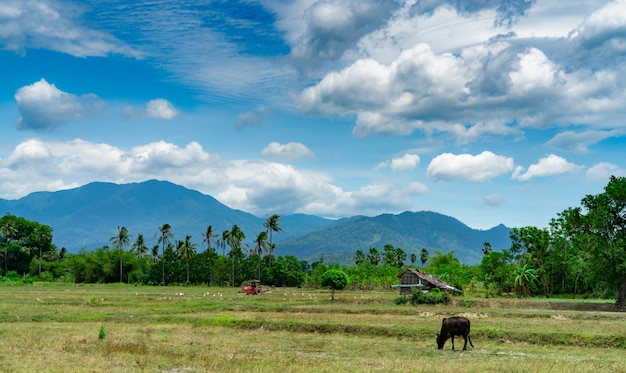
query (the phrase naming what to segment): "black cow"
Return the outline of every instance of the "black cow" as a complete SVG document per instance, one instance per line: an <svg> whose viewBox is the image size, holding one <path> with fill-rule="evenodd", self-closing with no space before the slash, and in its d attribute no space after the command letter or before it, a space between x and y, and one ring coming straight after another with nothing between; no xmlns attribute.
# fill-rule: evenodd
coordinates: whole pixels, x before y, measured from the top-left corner
<svg viewBox="0 0 626 373"><path fill-rule="evenodd" d="M443 318L441 330L439 334L435 333L437 336L436 342L437 340L438 349L443 349L444 345L448 338L451 338L452 344L452 350L454 350L454 336L463 336L465 341L464 345L463 350L466 350L468 340L469 340L471 347L474 348L473 344L469 336L470 330L470 321L464 317L457 316L455 317L447 318Z"/></svg>

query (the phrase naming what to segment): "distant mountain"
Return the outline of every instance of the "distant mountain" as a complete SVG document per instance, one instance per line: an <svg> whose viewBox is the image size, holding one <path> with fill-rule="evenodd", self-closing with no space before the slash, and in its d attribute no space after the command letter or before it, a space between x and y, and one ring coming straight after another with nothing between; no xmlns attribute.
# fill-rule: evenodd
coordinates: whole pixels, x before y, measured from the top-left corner
<svg viewBox="0 0 626 373"><path fill-rule="evenodd" d="M436 250L444 254L454 250L454 255L464 264L471 265L481 263L483 244L488 241L496 252L510 247L510 228L500 225L488 230L476 230L451 217L432 212L405 212L397 215L385 214L374 217L357 216L336 221L320 230L311 232L300 237L294 237L282 240L277 245L277 253L299 257L318 258L323 257L333 262L346 262L353 263L354 253L359 249L367 253L370 247L376 247L380 252L387 243L401 248L408 254L407 262L411 253L417 253L418 259L422 248L426 248L432 257Z"/></svg>
<svg viewBox="0 0 626 373"><path fill-rule="evenodd" d="M17 200L0 200L0 214L9 213L53 227L53 243L74 253L82 248L93 249L110 244L109 238L115 235L118 226L125 226L133 238L142 233L148 246L156 245L158 228L166 223L170 224L176 240L191 234L193 242L200 244L198 250L203 251L202 234L210 224L218 234L237 224L247 236L247 243L251 245L255 235L264 229L265 218L227 207L212 197L166 181L151 180L139 183L123 184L96 182L75 189L52 192L36 192ZM305 214L281 215L279 224L283 231L273 234L277 255L293 255L300 259L316 260L323 256L326 263L352 264L356 250L368 251L370 246L381 250L387 244L403 248L410 258L411 252L418 254L424 247L433 255L436 250L446 254L451 249L463 264L477 264L481 261L483 242L489 242L496 251L510 247L509 228L500 225L489 230L475 230L451 217L432 212L407 212L399 214L385 214L374 217L356 216L335 221Z"/></svg>
<svg viewBox="0 0 626 373"><path fill-rule="evenodd" d="M187 235L191 235L195 243L202 244L202 234L210 224L218 234L237 224L247 236L247 241L252 242L256 234L264 229L265 219L242 211L229 208L212 197L166 181L151 180L146 182L117 185L113 183L94 182L78 188L53 192L36 192L17 200L0 200L0 214L9 213L48 225L53 228L53 242L59 247L65 247L71 252L76 252L82 248L92 249L111 244L108 239L115 234L118 226L125 226L134 237L142 233L148 245L156 244L158 228L166 223L171 225L175 239L183 239ZM318 217L300 214L288 216L281 216L280 224L283 231L274 235L274 240L295 235L302 235L332 222ZM201 251L204 245L199 245Z"/></svg>

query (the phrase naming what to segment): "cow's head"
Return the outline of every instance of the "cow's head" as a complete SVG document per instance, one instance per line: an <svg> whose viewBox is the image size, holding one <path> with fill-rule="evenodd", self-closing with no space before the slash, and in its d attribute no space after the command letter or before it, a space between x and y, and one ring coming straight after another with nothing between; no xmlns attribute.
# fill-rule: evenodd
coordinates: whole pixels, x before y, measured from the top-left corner
<svg viewBox="0 0 626 373"><path fill-rule="evenodd" d="M443 336L435 332L437 345L439 350L443 349L444 345L446 341L446 338Z"/></svg>

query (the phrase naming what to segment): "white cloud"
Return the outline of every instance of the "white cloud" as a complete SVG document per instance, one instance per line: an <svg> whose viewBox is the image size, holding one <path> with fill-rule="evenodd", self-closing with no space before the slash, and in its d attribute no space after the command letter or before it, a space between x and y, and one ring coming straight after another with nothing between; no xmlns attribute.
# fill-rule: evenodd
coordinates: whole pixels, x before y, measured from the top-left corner
<svg viewBox="0 0 626 373"><path fill-rule="evenodd" d="M176 118L179 114L179 111L174 107L172 103L165 99L160 98L149 101L146 105L146 112L149 117L164 119L168 120Z"/></svg>
<svg viewBox="0 0 626 373"><path fill-rule="evenodd" d="M626 171L619 166L608 162L601 162L596 164L587 170L586 175L586 179L593 181L606 183L612 175L617 176L626 176Z"/></svg>
<svg viewBox="0 0 626 373"><path fill-rule="evenodd" d="M485 182L500 175L513 171L513 158L497 155L489 151L484 151L476 156L469 154L463 154L457 155L449 153L444 153L432 159L427 169L427 175L429 179L436 181L452 181L461 178L475 182Z"/></svg>
<svg viewBox="0 0 626 373"><path fill-rule="evenodd" d="M401 156L402 157L395 158L389 161L381 162L376 168L389 168L393 171L403 171L413 169L417 167L420 163L420 159L419 155L407 153Z"/></svg>
<svg viewBox="0 0 626 373"><path fill-rule="evenodd" d="M29 139L18 145L6 159L0 159L0 198L18 198L35 191L52 191L75 187L95 180L122 183L143 181L149 179L167 180L214 196L230 207L247 211L260 216L270 213L289 214L299 212L315 214L328 217L343 217L347 215L405 211L414 208L413 198L427 193L428 189L420 183L412 183L406 188L399 188L393 183L372 184L355 191L346 191L332 184L332 178L326 173L298 169L286 164L254 160L242 160L224 161L217 155L207 153L197 142L191 142L183 147L163 141L136 146L127 150L103 143L93 143L80 139L64 142Z"/></svg>
<svg viewBox="0 0 626 373"><path fill-rule="evenodd" d="M263 149L261 153L262 156L267 158L285 161L294 161L304 157L309 157L313 158L314 154L309 148L304 145L300 143L295 142L291 142L286 144L281 144L277 142L271 142L268 146Z"/></svg>
<svg viewBox="0 0 626 373"><path fill-rule="evenodd" d="M0 44L4 50L12 51L24 55L28 48L36 49L43 48L69 54L76 57L103 56L110 54L119 54L139 58L141 54L110 34L89 28L81 25L81 17L88 7L79 4L45 0L3 0L0 6L0 15L2 22L0 29Z"/></svg>
<svg viewBox="0 0 626 373"><path fill-rule="evenodd" d="M18 106L18 110L20 114L17 120L17 127L20 129L28 129L38 131L48 131L56 128L71 121L88 116L100 110L105 104L93 94L79 96L61 91L53 84L49 84L43 77L40 81L20 88L15 94L15 99Z"/></svg>
<svg viewBox="0 0 626 373"><path fill-rule="evenodd" d="M521 181L526 181L535 177L543 177L559 175L566 173L570 173L578 171L581 167L575 164L569 162L563 158L553 154L550 154L545 157L540 159L539 162L528 167L528 171L524 172L522 167L517 167L512 177Z"/></svg>
<svg viewBox="0 0 626 373"><path fill-rule="evenodd" d="M581 132L567 131L558 134L548 141L546 145L557 148L570 151L575 153L584 154L589 152L588 147L611 137L617 136L620 134L616 131L602 131L589 130Z"/></svg>

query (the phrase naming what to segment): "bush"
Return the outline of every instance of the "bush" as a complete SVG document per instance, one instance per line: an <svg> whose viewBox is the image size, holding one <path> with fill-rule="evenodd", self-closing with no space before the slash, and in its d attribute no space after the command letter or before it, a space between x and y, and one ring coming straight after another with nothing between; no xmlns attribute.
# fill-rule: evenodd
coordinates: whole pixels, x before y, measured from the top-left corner
<svg viewBox="0 0 626 373"><path fill-rule="evenodd" d="M433 289L428 292L424 292L421 290L417 290L413 291L410 301L411 305L430 304L448 304L451 300L450 296L447 292L443 292L438 289Z"/></svg>

